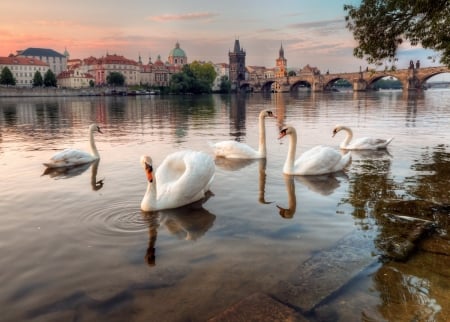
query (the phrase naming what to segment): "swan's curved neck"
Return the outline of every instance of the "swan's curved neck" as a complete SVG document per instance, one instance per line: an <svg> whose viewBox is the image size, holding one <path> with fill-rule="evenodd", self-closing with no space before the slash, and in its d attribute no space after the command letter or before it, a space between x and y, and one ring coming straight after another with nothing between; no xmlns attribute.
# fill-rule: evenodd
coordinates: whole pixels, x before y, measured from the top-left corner
<svg viewBox="0 0 450 322"><path fill-rule="evenodd" d="M346 136L344 140L341 144L341 148L348 146L348 145L351 141L353 137L353 134L351 129L347 127L342 127L342 131L343 129L346 133Z"/></svg>
<svg viewBox="0 0 450 322"><path fill-rule="evenodd" d="M90 131L90 144L91 154L97 158L99 158L99 153L96 146L94 138L94 131Z"/></svg>
<svg viewBox="0 0 450 322"><path fill-rule="evenodd" d="M290 135L289 146L288 152L284 167L284 173L289 174L293 174L294 163L296 151L297 139L297 134L294 129L289 135Z"/></svg>
<svg viewBox="0 0 450 322"><path fill-rule="evenodd" d="M153 178L152 182L148 182L147 189L145 194L141 203L141 208L145 211L149 211L156 210L157 208L157 185L155 176L153 176ZM156 170L155 167L154 170Z"/></svg>
<svg viewBox="0 0 450 322"><path fill-rule="evenodd" d="M261 156L264 157L266 156L266 142L265 123L265 116L261 114L259 117L259 144L258 151Z"/></svg>

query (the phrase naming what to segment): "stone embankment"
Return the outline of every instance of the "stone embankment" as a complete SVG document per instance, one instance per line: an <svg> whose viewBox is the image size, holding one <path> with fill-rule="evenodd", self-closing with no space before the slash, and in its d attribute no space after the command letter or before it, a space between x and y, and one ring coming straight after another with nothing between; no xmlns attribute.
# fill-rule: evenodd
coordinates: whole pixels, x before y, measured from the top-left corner
<svg viewBox="0 0 450 322"><path fill-rule="evenodd" d="M409 259L418 251L422 251L421 264L427 257L439 258L438 262L447 263L450 254L450 243L448 239L448 228L450 205L436 205L430 202L416 201L383 201L376 205L375 216L380 226L375 235L356 230L340 240L332 247L313 254L309 259L301 263L290 275L286 276L273 286L270 293L256 293L239 301L221 313L208 320L208 322L257 321L262 322L282 321L293 322L333 320L337 313L327 304L331 299L338 296L339 292L359 276L374 275L388 296L394 290L402 289L402 285L391 281L404 274L408 279L408 266L414 267L414 263L407 264ZM388 312L396 317L412 315L417 305L412 299L409 303L399 302L406 308L406 312ZM447 264L439 266L434 263L433 269L443 275L448 274ZM367 312L377 320L384 320L380 312ZM415 295L408 290L398 298L404 298L405 294L413 299ZM442 318L447 321L448 311L442 311ZM440 295L440 287L434 285L433 291ZM362 308L356 314L366 314ZM358 320L360 316L353 316L352 320ZM346 301L342 299L339 303L343 306ZM400 263L398 268L395 263ZM382 272L373 274L374 271Z"/></svg>
<svg viewBox="0 0 450 322"><path fill-rule="evenodd" d="M0 89L0 97L57 97L80 96L97 96L112 95L113 91L109 88L105 87L98 87L81 89L59 88L34 88L12 87L3 87L3 85ZM126 91L126 89L120 89L116 88L116 92Z"/></svg>

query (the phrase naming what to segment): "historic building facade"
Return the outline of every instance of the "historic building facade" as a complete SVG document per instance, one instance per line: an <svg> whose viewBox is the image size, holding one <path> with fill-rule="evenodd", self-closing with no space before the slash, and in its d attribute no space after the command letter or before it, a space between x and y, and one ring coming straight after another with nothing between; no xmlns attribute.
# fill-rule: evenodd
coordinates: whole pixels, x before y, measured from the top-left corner
<svg viewBox="0 0 450 322"><path fill-rule="evenodd" d="M67 70L61 73L57 76L57 83L58 87L69 88L78 88L89 87L91 81L95 83L95 78L91 74L83 72L79 68L75 68Z"/></svg>
<svg viewBox="0 0 450 322"><path fill-rule="evenodd" d="M34 58L23 57L11 55L7 57L0 57L0 72L6 67L12 72L13 76L16 80L16 86L25 87L32 87L35 73L39 72L43 78L49 69L49 65L45 62L38 59Z"/></svg>
<svg viewBox="0 0 450 322"><path fill-rule="evenodd" d="M245 76L246 70L245 61L246 53L243 48L240 47L239 39L235 39L233 52L229 51L229 78L233 89L238 88L241 81L245 80Z"/></svg>
<svg viewBox="0 0 450 322"><path fill-rule="evenodd" d="M181 71L182 65L178 64L177 65L173 65L167 62L165 64L162 60L159 54L154 64L150 58L148 64L140 66L140 84L154 87L158 87L162 86L164 87L169 86L170 82L171 75Z"/></svg>
<svg viewBox="0 0 450 322"><path fill-rule="evenodd" d="M177 42L174 48L169 52L168 61L169 64L175 66L182 66L188 64L188 61L187 56L185 52L180 46L179 42Z"/></svg>
<svg viewBox="0 0 450 322"><path fill-rule="evenodd" d="M279 56L276 60L276 73L275 77L283 77L287 76L287 60L284 56L284 50L282 44L281 45L279 51Z"/></svg>
<svg viewBox="0 0 450 322"><path fill-rule="evenodd" d="M62 72L67 70L67 57L64 55L59 53L52 49L40 48L29 48L17 51L17 56L22 57L33 58L44 62L48 64L49 68L56 76Z"/></svg>
<svg viewBox="0 0 450 322"><path fill-rule="evenodd" d="M83 59L80 65L74 65L72 68L78 69L80 73L86 73L92 75L95 80L95 85L103 85L107 84L107 78L110 73L117 72L123 75L125 80L125 85L136 85L140 83L140 66L135 60L128 59L123 56L114 54L113 55L108 54L100 58L90 57Z"/></svg>
<svg viewBox="0 0 450 322"><path fill-rule="evenodd" d="M220 87L222 80L223 77L229 78L229 65L225 63L217 63L219 64L214 64L214 68L216 73L216 77L212 86L213 91L216 91L220 89Z"/></svg>

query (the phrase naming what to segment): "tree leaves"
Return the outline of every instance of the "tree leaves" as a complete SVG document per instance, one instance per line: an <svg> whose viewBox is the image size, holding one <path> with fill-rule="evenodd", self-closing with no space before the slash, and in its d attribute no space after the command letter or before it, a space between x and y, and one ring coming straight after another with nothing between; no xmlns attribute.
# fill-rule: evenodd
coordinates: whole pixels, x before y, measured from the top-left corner
<svg viewBox="0 0 450 322"><path fill-rule="evenodd" d="M345 17L348 29L352 32L358 45L354 50L354 55L359 58L366 58L369 63L380 63L387 59L394 60L397 53L398 46L407 40L414 46L421 45L425 48L436 50L441 53L441 63L450 66L450 2L446 0L363 0L360 6L344 5L344 10L349 14Z"/></svg>

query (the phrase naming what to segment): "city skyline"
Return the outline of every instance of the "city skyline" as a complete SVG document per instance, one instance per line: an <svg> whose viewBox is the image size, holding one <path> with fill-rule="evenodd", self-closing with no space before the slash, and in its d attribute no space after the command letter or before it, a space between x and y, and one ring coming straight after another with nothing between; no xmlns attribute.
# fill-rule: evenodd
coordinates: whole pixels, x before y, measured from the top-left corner
<svg viewBox="0 0 450 322"><path fill-rule="evenodd" d="M283 45L288 68L301 68L308 64L324 72L351 72L369 66L365 60L355 58L352 51L356 44L351 33L345 26L344 4L357 4L361 1L349 0L322 1L288 0L277 3L250 0L243 3L235 0L220 3L197 0L186 3L180 0L163 2L136 0L125 4L118 3L113 6L105 0L89 2L82 0L75 3L56 2L44 0L37 5L29 0L23 0L18 3L4 2L0 4L0 10L5 13L0 26L0 57L31 47L50 48L62 53L66 48L72 58L103 57L106 53L120 55L137 61L140 55L146 64L150 56L154 62L159 54L164 61L177 42L187 55L189 62L196 60L218 63L228 63L228 52L233 50L234 39L239 39L241 46L246 52L246 66L274 67L280 46ZM397 66L406 69L410 60L420 60L422 66L438 66L438 62L432 62L427 56L435 56L434 52L405 44L399 49Z"/></svg>

